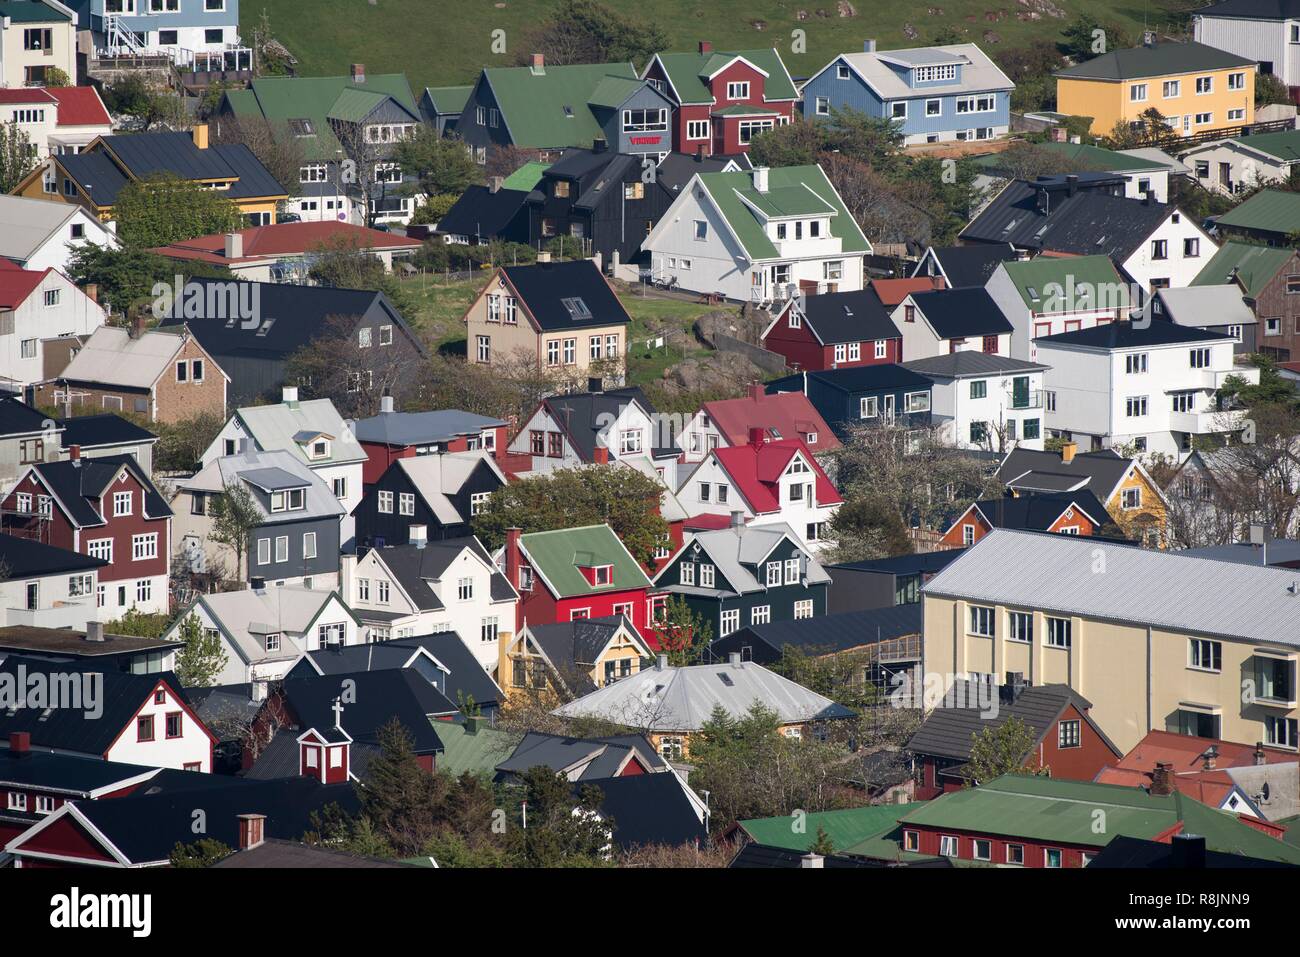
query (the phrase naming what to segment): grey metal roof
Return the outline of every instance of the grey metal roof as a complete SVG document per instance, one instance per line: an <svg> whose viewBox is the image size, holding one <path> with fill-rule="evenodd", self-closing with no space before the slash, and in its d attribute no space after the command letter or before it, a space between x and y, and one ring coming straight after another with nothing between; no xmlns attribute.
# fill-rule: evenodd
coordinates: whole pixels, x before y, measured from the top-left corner
<svg viewBox="0 0 1300 957"><path fill-rule="evenodd" d="M505 486L506 480L490 453L482 451L451 452L400 459L394 464L403 471L440 523L448 526L468 522L468 516L462 516L457 509L452 497L458 494L466 482L480 465L486 465Z"/></svg>
<svg viewBox="0 0 1300 957"><path fill-rule="evenodd" d="M1180 632L1300 647L1295 621L1300 608L1299 573L1294 570L1241 565L1107 543L1091 539L995 529L922 587L923 594L1128 622Z"/></svg>
<svg viewBox="0 0 1300 957"><path fill-rule="evenodd" d="M1224 544L1181 550L1174 553L1186 557L1194 557L1247 565L1264 566L1266 562L1271 566L1300 562L1300 541L1285 539L1270 538L1265 548L1246 542Z"/></svg>
<svg viewBox="0 0 1300 957"><path fill-rule="evenodd" d="M538 766L545 766L559 772L584 766L577 780L598 779L616 774L630 755L634 755L650 772L665 769L665 763L648 740L643 735L626 735L596 738L577 738L534 732L527 732L510 755L495 767L500 772L522 772Z"/></svg>
<svg viewBox="0 0 1300 957"><path fill-rule="evenodd" d="M1162 312L1152 318L1170 321L1178 325L1202 328L1230 325L1255 325L1257 320L1253 312L1245 303L1241 288L1235 283L1218 285L1201 285L1160 290L1156 297L1162 304ZM1151 311L1153 307L1148 303L1147 310Z"/></svg>
<svg viewBox="0 0 1300 957"><path fill-rule="evenodd" d="M682 550L690 549L696 543L713 561L719 574L739 595L766 590L765 579L760 577L759 566L784 537L798 545L799 540L789 525L782 523L761 526L743 525L714 530L692 533L685 539ZM810 583L830 582L830 577L817 560L801 547L807 559L806 577ZM725 591L686 586L670 585L670 591L720 597L731 593Z"/></svg>
<svg viewBox="0 0 1300 957"><path fill-rule="evenodd" d="M702 727L717 706L736 718L742 717L756 701L775 712L781 724L852 716L852 712L830 700L753 662L729 662L725 664L678 667L656 666L611 684L556 709L554 713L567 717L595 717L652 731L694 731Z"/></svg>
<svg viewBox="0 0 1300 957"><path fill-rule="evenodd" d="M352 427L357 441L404 445L417 445L442 443L461 436L478 435L482 430L507 425L503 420L457 410L439 410L413 413L399 412L382 413L365 419L357 420Z"/></svg>
<svg viewBox="0 0 1300 957"><path fill-rule="evenodd" d="M317 399L298 402L239 408L235 414L261 449L276 449L288 451L308 466L316 467L366 461L367 456L330 399ZM318 433L330 437L330 456L318 459L309 459L304 444Z"/></svg>
<svg viewBox="0 0 1300 957"><path fill-rule="evenodd" d="M80 207L75 204L69 204L4 195L0 199L0 256L25 262L57 231L80 212Z"/></svg>
<svg viewBox="0 0 1300 957"><path fill-rule="evenodd" d="M1047 370L1047 365L984 353L980 351L966 350L902 363L906 367L929 377L954 379Z"/></svg>
<svg viewBox="0 0 1300 957"><path fill-rule="evenodd" d="M305 510L264 515L264 522L299 521L305 518L320 518L344 515L345 510L328 485L314 472L301 463L289 451L273 450L269 451L250 451L215 459L193 476L177 483L180 489L216 493L220 493L229 485L237 481L248 481L253 484L273 480L268 473L284 473L295 478L293 484L284 487L306 487ZM279 483L288 483L287 476L275 479Z"/></svg>

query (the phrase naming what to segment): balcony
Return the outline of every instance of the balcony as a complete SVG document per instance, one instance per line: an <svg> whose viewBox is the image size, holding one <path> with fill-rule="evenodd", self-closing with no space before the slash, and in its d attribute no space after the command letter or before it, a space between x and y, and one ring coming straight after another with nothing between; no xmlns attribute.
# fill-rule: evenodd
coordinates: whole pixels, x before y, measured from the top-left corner
<svg viewBox="0 0 1300 957"><path fill-rule="evenodd" d="M1007 407L1013 410L1030 410L1043 408L1044 400L1044 390L1030 390L1026 393L1016 394L1009 390L1007 394Z"/></svg>
<svg viewBox="0 0 1300 957"><path fill-rule="evenodd" d="M1251 675L1254 685L1254 702L1260 705L1291 711L1297 707L1296 692L1296 661L1292 658L1274 656L1270 653L1262 653L1257 651L1253 658L1253 671Z"/></svg>
<svg viewBox="0 0 1300 957"><path fill-rule="evenodd" d="M7 608L3 613L5 627L20 626L47 628L60 628L84 630L88 620L94 620L96 615L93 597L82 600L63 601L48 607L34 609L22 608Z"/></svg>
<svg viewBox="0 0 1300 957"><path fill-rule="evenodd" d="M1236 431L1241 428L1245 417L1245 410L1236 410L1220 411L1211 409L1197 412L1170 412L1169 429L1173 431L1197 435L1217 434Z"/></svg>

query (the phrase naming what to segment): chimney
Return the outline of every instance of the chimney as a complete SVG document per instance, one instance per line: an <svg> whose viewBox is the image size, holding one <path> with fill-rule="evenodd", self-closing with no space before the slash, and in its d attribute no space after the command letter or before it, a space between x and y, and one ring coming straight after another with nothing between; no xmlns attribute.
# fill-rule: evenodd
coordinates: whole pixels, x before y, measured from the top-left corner
<svg viewBox="0 0 1300 957"><path fill-rule="evenodd" d="M383 414L389 414L394 412L394 400L392 396L386 393L385 395L381 396L380 411Z"/></svg>
<svg viewBox="0 0 1300 957"><path fill-rule="evenodd" d="M711 41L702 40L698 42L698 52L702 55L712 53L713 49Z"/></svg>
<svg viewBox="0 0 1300 957"><path fill-rule="evenodd" d="M876 45L877 41L874 39L866 39L863 43L863 52L870 53L876 52Z"/></svg>
<svg viewBox="0 0 1300 957"><path fill-rule="evenodd" d="M299 405L298 390L297 386L284 386L282 389L282 402L291 409L297 409Z"/></svg>
<svg viewBox="0 0 1300 957"><path fill-rule="evenodd" d="M705 155L705 146L701 144L696 146L696 150L694 156L696 162L702 162Z"/></svg>
<svg viewBox="0 0 1300 957"><path fill-rule="evenodd" d="M1163 796L1171 795L1174 790L1174 777L1171 763L1163 762L1157 762L1152 776L1152 780L1149 791L1152 795Z"/></svg>
<svg viewBox="0 0 1300 957"><path fill-rule="evenodd" d="M1076 442L1067 442L1062 445L1061 450L1061 459L1063 464L1071 464L1077 452L1078 447Z"/></svg>
<svg viewBox="0 0 1300 957"><path fill-rule="evenodd" d="M730 527L737 528L743 526L743 512L739 510L732 510L730 513Z"/></svg>
<svg viewBox="0 0 1300 957"><path fill-rule="evenodd" d="M1157 36L1155 31L1148 30L1143 32L1142 43L1144 47L1151 48L1157 46Z"/></svg>
<svg viewBox="0 0 1300 957"><path fill-rule="evenodd" d="M661 654L656 656L655 670L662 672L668 667L668 660L667 655Z"/></svg>
<svg viewBox="0 0 1300 957"><path fill-rule="evenodd" d="M1067 188L1067 194L1070 196L1074 196L1077 192L1079 179L1077 174L1067 174L1066 178Z"/></svg>
<svg viewBox="0 0 1300 957"><path fill-rule="evenodd" d="M105 642L103 623L98 621L88 621L85 628L84 640L91 642Z"/></svg>
<svg viewBox="0 0 1300 957"><path fill-rule="evenodd" d="M517 527L511 527L506 530L505 557L507 578L512 587L519 589L520 585L521 551L520 547L521 529Z"/></svg>
<svg viewBox="0 0 1300 957"><path fill-rule="evenodd" d="M592 152L596 154L604 153L607 149L607 143L604 137L597 137L593 139Z"/></svg>
<svg viewBox="0 0 1300 957"><path fill-rule="evenodd" d="M264 591L265 587L265 579L259 576L250 577L250 586L253 591L258 592Z"/></svg>
<svg viewBox="0 0 1300 957"><path fill-rule="evenodd" d="M1180 833L1173 836L1171 842L1172 866L1182 869L1204 869L1206 865L1206 841L1203 836L1189 833Z"/></svg>
<svg viewBox="0 0 1300 957"><path fill-rule="evenodd" d="M69 456L69 460L76 461L81 458L81 446L77 444L70 445L68 450Z"/></svg>
<svg viewBox="0 0 1300 957"><path fill-rule="evenodd" d="M84 294L93 302L98 302L98 283L87 283L83 288Z"/></svg>
<svg viewBox="0 0 1300 957"><path fill-rule="evenodd" d="M761 402L765 395L765 389L762 383L751 383L749 387L749 397L755 402Z"/></svg>
<svg viewBox="0 0 1300 957"><path fill-rule="evenodd" d="M143 313L136 312L131 318L128 332L129 338L133 340L138 340L143 335L146 325L146 321Z"/></svg>
<svg viewBox="0 0 1300 957"><path fill-rule="evenodd" d="M238 259L244 257L243 244L243 237L241 232L230 232L225 235L224 254L225 258L230 259Z"/></svg>
<svg viewBox="0 0 1300 957"><path fill-rule="evenodd" d="M609 448L602 446L598 446L593 449L593 462L597 464L608 464L609 460Z"/></svg>
<svg viewBox="0 0 1300 957"><path fill-rule="evenodd" d="M800 869L824 869L824 856L813 852L809 852L801 856L800 861Z"/></svg>
<svg viewBox="0 0 1300 957"><path fill-rule="evenodd" d="M266 681L262 680L254 680L250 682L250 698L252 702L261 702L266 700L268 692L268 685Z"/></svg>
<svg viewBox="0 0 1300 957"><path fill-rule="evenodd" d="M465 734L473 735L477 734L484 725L484 718L480 715L471 715L465 717L464 726Z"/></svg>
<svg viewBox="0 0 1300 957"><path fill-rule="evenodd" d="M500 191L503 185L504 178L498 175L490 177L489 184L490 193L494 194Z"/></svg>
<svg viewBox="0 0 1300 957"><path fill-rule="evenodd" d="M1254 764L1257 766L1261 766L1267 764L1267 758L1263 743L1261 742L1257 742L1254 754Z"/></svg>
<svg viewBox="0 0 1300 957"><path fill-rule="evenodd" d="M534 75L543 75L545 72L545 58L543 53L533 53L531 56L531 70Z"/></svg>
<svg viewBox="0 0 1300 957"><path fill-rule="evenodd" d="M588 378L588 393L603 393L603 378L594 376Z"/></svg>
<svg viewBox="0 0 1300 957"><path fill-rule="evenodd" d="M748 432L749 444L756 449L761 449L765 442L765 432L763 428L758 426L754 426L749 428Z"/></svg>
<svg viewBox="0 0 1300 957"><path fill-rule="evenodd" d="M1210 745L1202 755L1204 770L1210 771L1216 768L1218 749L1216 745Z"/></svg>
<svg viewBox="0 0 1300 957"><path fill-rule="evenodd" d="M408 537L409 543L415 545L417 549L424 549L427 543L427 525L423 524L414 524L409 526Z"/></svg>
<svg viewBox="0 0 1300 957"><path fill-rule="evenodd" d="M1052 142L1063 143L1067 141L1068 135L1068 130L1063 126L1053 126L1050 131L1050 138Z"/></svg>
<svg viewBox="0 0 1300 957"><path fill-rule="evenodd" d="M9 750L11 754L18 755L24 755L30 753L30 732L19 732L15 731L10 733L9 738Z"/></svg>
<svg viewBox="0 0 1300 957"><path fill-rule="evenodd" d="M537 253L537 263L542 264L547 264L551 262L551 252L543 250Z"/></svg>
<svg viewBox="0 0 1300 957"><path fill-rule="evenodd" d="M761 193L765 193L768 191L769 173L769 168L764 166L757 166L752 171L752 179L755 190Z"/></svg>
<svg viewBox="0 0 1300 957"><path fill-rule="evenodd" d="M261 814L250 814L238 814L239 828L239 850L246 850L257 847L264 843L264 828L266 816Z"/></svg>
<svg viewBox="0 0 1300 957"><path fill-rule="evenodd" d="M742 667L742 658L740 652L730 652L728 655L728 663L731 667L736 668Z"/></svg>
<svg viewBox="0 0 1300 957"><path fill-rule="evenodd" d="M365 67L364 63L352 63L350 69L351 80L355 84L363 84L366 82Z"/></svg>
<svg viewBox="0 0 1300 957"><path fill-rule="evenodd" d="M206 150L209 146L209 126L205 123L198 123L192 129L192 138L195 146L201 150Z"/></svg>

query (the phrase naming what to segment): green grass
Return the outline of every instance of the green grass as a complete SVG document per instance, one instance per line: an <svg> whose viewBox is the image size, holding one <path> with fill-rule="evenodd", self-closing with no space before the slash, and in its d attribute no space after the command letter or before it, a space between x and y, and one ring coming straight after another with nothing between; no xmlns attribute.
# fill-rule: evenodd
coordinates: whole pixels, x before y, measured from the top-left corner
<svg viewBox="0 0 1300 957"><path fill-rule="evenodd" d="M657 23L670 34L673 50L693 49L699 39L711 40L717 49L777 46L793 76L809 76L839 53L861 50L864 38L876 38L882 47L925 45L945 30L956 30L991 53L1038 39L1057 40L1064 25L1084 11L1139 38L1145 17L1153 29L1166 29L1176 20L1171 10L1189 8L1189 0L1156 0L1148 5L1127 0L1053 0L1066 17L1018 20L1029 8L1013 0L854 0L857 16L838 18L835 0L649 0L604 0L610 8ZM250 36L264 8L269 14L273 34L298 58L301 75L344 75L350 62L362 62L371 73L405 72L418 97L424 86L470 84L485 65L516 65L518 54L527 54L527 34L553 5L553 0L504 0L501 10L492 0L301 0L245 0L241 14L244 37ZM798 28L806 31L806 52L793 53L791 32ZM505 30L506 53L491 52L493 30ZM984 40L986 30L998 35L997 43ZM907 23L917 32L914 39L904 35ZM797 20L797 11L807 11L807 20Z"/></svg>
<svg viewBox="0 0 1300 957"><path fill-rule="evenodd" d="M404 316L416 331L424 335L434 347L465 337L461 320L474 297L482 287L487 278L448 282L426 277L402 280L402 288L417 306Z"/></svg>

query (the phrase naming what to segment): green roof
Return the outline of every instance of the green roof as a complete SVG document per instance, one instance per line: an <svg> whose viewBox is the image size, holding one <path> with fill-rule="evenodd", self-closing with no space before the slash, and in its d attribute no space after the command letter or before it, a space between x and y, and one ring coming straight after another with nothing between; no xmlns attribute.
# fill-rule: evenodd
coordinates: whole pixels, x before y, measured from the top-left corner
<svg viewBox="0 0 1300 957"><path fill-rule="evenodd" d="M521 536L521 542L534 568L561 597L569 597L648 587L651 583L645 573L608 525L603 525L530 533ZM612 584L605 586L592 586L578 568L613 565Z"/></svg>
<svg viewBox="0 0 1300 957"><path fill-rule="evenodd" d="M513 190L530 191L536 187L541 180L544 172L549 169L551 164L537 161L529 161L503 180L502 188Z"/></svg>
<svg viewBox="0 0 1300 957"><path fill-rule="evenodd" d="M443 114L458 114L462 112L473 90L473 86L452 86L448 87L426 87L425 94L431 101L436 111Z"/></svg>
<svg viewBox="0 0 1300 957"><path fill-rule="evenodd" d="M0 2L0 16L7 18L16 23L57 22L66 22L70 20L69 16L44 3L27 0L8 0L8 2Z"/></svg>
<svg viewBox="0 0 1300 957"><path fill-rule="evenodd" d="M1127 305L1129 301L1128 288L1119 275L1108 256L1099 255L1067 257L1040 256L1028 261L1006 262L1002 264L1026 305L1033 313L1044 314L1044 307L1051 294L1047 291L1054 284L1060 287L1057 297L1064 297L1071 287L1089 286L1093 288L1115 285L1120 291L1120 298L1111 305ZM1056 311L1075 311L1070 308Z"/></svg>
<svg viewBox="0 0 1300 957"><path fill-rule="evenodd" d="M925 802L918 802L900 805L878 805L808 814L799 820L801 830L795 831L796 818L791 815L739 821L740 826L756 843L796 851L808 851L816 841L819 828L824 830L838 853L846 852L852 847L895 828L899 819L912 810L918 809Z"/></svg>
<svg viewBox="0 0 1300 957"><path fill-rule="evenodd" d="M767 49L708 53L660 53L658 57L680 102L687 104L711 104L715 100L702 79L713 74L737 57L742 57L767 74L764 90L766 100L794 100L798 95L789 74L776 50Z"/></svg>
<svg viewBox="0 0 1300 957"><path fill-rule="evenodd" d="M1106 53L1057 72L1055 76L1075 79L1124 80L1169 76L1201 71L1253 66L1258 62L1200 43L1159 42L1150 47L1140 46Z"/></svg>
<svg viewBox="0 0 1300 957"><path fill-rule="evenodd" d="M1257 193L1238 206L1215 219L1218 224L1244 229L1288 235L1300 231L1300 194L1287 191L1268 189Z"/></svg>
<svg viewBox="0 0 1300 957"><path fill-rule="evenodd" d="M483 80L488 83L515 146L525 148L590 147L594 139L604 134L589 104L594 93L608 77L636 80L636 72L630 62L550 66L540 73L534 73L531 67L491 68L483 70Z"/></svg>
<svg viewBox="0 0 1300 957"><path fill-rule="evenodd" d="M1153 795L1142 788L1074 781L1038 776L1007 774L981 786L940 796L903 816L903 824L958 830L1045 842L1103 847L1115 835L1150 840L1180 831L1204 836L1209 850L1289 863L1300 863L1300 849L1254 829L1229 813L1212 809L1179 792L1166 796Z"/></svg>
<svg viewBox="0 0 1300 957"><path fill-rule="evenodd" d="M773 115L776 111L772 109L746 105L733 105L713 111L714 115L723 116L740 116L753 115L764 116Z"/></svg>
<svg viewBox="0 0 1300 957"><path fill-rule="evenodd" d="M262 118L278 125L294 120L309 120L313 129L313 136L298 136L308 160L333 160L341 146L330 124L330 118L355 119L365 115L387 95L417 118L421 116L404 74L367 75L364 83L356 83L348 76L322 77L264 77L253 80L250 90L227 91L224 102L237 118Z"/></svg>
<svg viewBox="0 0 1300 957"><path fill-rule="evenodd" d="M1047 142L1038 144L1038 148L1057 155L1090 169L1109 172L1132 172L1163 169L1160 164L1122 153L1087 144Z"/></svg>
<svg viewBox="0 0 1300 957"><path fill-rule="evenodd" d="M1294 254L1294 250L1288 248L1270 247L1235 241L1230 241L1221 246L1191 283L1192 286L1221 285L1231 281L1232 269L1236 269L1238 278L1247 297L1256 298L1271 279L1278 273Z"/></svg>
<svg viewBox="0 0 1300 957"><path fill-rule="evenodd" d="M1300 161L1300 130L1293 129L1232 138L1234 142L1245 148L1252 149L1287 162Z"/></svg>
<svg viewBox="0 0 1300 957"><path fill-rule="evenodd" d="M476 774L493 774L497 765L512 754L518 742L517 737L482 724L475 733L470 734L465 723L436 721L434 727L444 746L444 751L437 757L437 768L458 777L465 772Z"/></svg>
<svg viewBox="0 0 1300 957"><path fill-rule="evenodd" d="M830 234L842 240L842 251L847 254L868 252L871 246L818 165L772 168L768 174L768 193L761 193L754 188L751 172L721 172L700 174L699 179L752 260L779 259L777 250L748 202L769 217L834 213L830 218Z"/></svg>
<svg viewBox="0 0 1300 957"><path fill-rule="evenodd" d="M589 104L613 109L619 107L643 86L643 82L635 77L613 76L605 76L599 81L588 99Z"/></svg>

